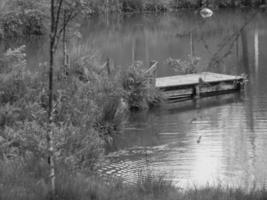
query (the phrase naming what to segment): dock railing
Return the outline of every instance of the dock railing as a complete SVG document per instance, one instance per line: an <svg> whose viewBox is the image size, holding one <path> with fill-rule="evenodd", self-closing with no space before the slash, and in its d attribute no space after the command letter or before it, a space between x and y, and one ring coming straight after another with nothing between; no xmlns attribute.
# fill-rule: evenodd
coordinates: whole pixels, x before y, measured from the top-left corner
<svg viewBox="0 0 267 200"><path fill-rule="evenodd" d="M150 76L149 82L151 85L151 86L155 87L155 83L157 75L158 65L159 62L155 61L151 61L150 67L145 71L145 74L149 76Z"/></svg>

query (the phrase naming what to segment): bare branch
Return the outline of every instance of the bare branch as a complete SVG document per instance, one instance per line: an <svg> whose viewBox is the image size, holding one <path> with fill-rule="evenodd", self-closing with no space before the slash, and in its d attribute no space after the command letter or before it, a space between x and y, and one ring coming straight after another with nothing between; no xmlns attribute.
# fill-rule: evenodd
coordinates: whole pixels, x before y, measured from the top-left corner
<svg viewBox="0 0 267 200"><path fill-rule="evenodd" d="M55 34L57 34L57 31L59 23L60 16L62 8L63 0L59 0L59 2L56 15L55 28Z"/></svg>
<svg viewBox="0 0 267 200"><path fill-rule="evenodd" d="M67 26L70 22L71 21L78 15L78 12L75 12L74 14L74 10L71 10L67 17L68 18L64 20L64 22L59 30L58 30L56 38L56 42L55 46L56 48L59 42L59 40L61 36L63 31Z"/></svg>

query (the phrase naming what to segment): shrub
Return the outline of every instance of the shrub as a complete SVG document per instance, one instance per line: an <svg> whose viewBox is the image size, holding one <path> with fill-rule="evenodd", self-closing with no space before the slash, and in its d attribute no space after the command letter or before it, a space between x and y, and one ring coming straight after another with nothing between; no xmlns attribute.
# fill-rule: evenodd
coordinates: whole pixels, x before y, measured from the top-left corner
<svg viewBox="0 0 267 200"><path fill-rule="evenodd" d="M0 125L1 123L0 135L3 141L0 146L0 157L9 159L24 158L27 152L43 159L47 157L47 150L46 137L48 124L47 121L47 86L45 83L48 77L39 72L35 73L27 71L26 66L24 50L24 46L13 50L9 49L2 59L0 97ZM90 169L95 165L103 150L103 141L100 137L99 133L93 128L94 119L99 113L98 108L94 101L90 97L92 90L87 90L91 85L82 82L74 77L69 77L69 79L63 79L58 81L54 96L55 105L53 131L55 136L56 158L58 161L67 163L74 168L78 166Z"/></svg>
<svg viewBox="0 0 267 200"><path fill-rule="evenodd" d="M123 88L125 91L125 97L130 109L132 110L136 110L145 109L152 107L159 104L161 102L161 98L160 93L156 90L154 86L150 84L150 80L154 77L149 76L151 75L146 74L142 63L138 62L137 62L128 69L122 77L122 82Z"/></svg>
<svg viewBox="0 0 267 200"><path fill-rule="evenodd" d="M200 71L200 67L199 63L200 59L201 58L197 57L188 56L188 59L178 59L168 58L167 60L167 64L175 70L173 71L175 71L181 74L187 74L198 73L196 72Z"/></svg>
<svg viewBox="0 0 267 200"><path fill-rule="evenodd" d="M48 4L46 5L44 1L40 1L26 0L27 1L19 0L12 0L3 5L2 11L3 10L2 15L0 18L0 22L2 33L2 37L6 38L15 37L22 37L32 35L41 35L45 33L46 27L46 23L45 19L48 12Z"/></svg>
<svg viewBox="0 0 267 200"><path fill-rule="evenodd" d="M142 0L121 0L122 10L124 12L135 12L138 11L136 12L140 11L139 12L143 10L143 4Z"/></svg>
<svg viewBox="0 0 267 200"><path fill-rule="evenodd" d="M170 0L147 0L143 2L144 6L143 6L145 11L154 11L152 12L167 11L169 8L170 10Z"/></svg>
<svg viewBox="0 0 267 200"><path fill-rule="evenodd" d="M95 109L96 112L92 113L94 117L92 121L93 127L98 131L101 138L108 142L112 139L112 136L119 133L124 122L126 118L128 108L123 99L123 91L119 81L120 73L119 71L110 69L108 71L106 64L100 64L100 58L97 53L90 49L88 45L80 45L82 46L75 47L70 50L70 67L68 70L68 79L74 78L79 80L79 84L78 88L83 88L84 94L86 99L87 99L92 103L91 107Z"/></svg>

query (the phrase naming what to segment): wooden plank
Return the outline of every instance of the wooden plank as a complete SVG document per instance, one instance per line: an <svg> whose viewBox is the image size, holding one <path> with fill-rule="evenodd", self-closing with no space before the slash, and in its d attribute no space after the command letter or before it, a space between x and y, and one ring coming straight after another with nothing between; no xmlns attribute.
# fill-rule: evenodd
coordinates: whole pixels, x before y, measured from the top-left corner
<svg viewBox="0 0 267 200"><path fill-rule="evenodd" d="M150 80L149 81L150 85L154 87L155 85L156 77L158 66L158 62L154 62L149 69L145 71L145 75L146 74L150 76L152 76Z"/></svg>
<svg viewBox="0 0 267 200"><path fill-rule="evenodd" d="M238 84L236 84L228 82L229 83L223 83L213 84L209 86L205 86L201 87L198 88L198 91L196 91L196 88L192 87L187 89L183 89L171 90L163 92L163 96L164 98L169 100L178 99L186 99L184 98L191 99L197 99L201 97L208 96L218 95L221 94L228 93L232 91L236 91L240 89Z"/></svg>
<svg viewBox="0 0 267 200"><path fill-rule="evenodd" d="M240 76L236 76L221 74L206 72L202 72L204 73L194 74L182 75L170 76L166 77L156 78L155 83L156 88L160 88L158 89L164 88L178 86L189 86L198 85L200 79L205 83L209 84L211 83L215 83L231 81L242 81L244 77Z"/></svg>
<svg viewBox="0 0 267 200"><path fill-rule="evenodd" d="M158 62L154 62L149 69L148 69L144 72L147 74L153 75L152 74L156 73L156 71L158 67Z"/></svg>

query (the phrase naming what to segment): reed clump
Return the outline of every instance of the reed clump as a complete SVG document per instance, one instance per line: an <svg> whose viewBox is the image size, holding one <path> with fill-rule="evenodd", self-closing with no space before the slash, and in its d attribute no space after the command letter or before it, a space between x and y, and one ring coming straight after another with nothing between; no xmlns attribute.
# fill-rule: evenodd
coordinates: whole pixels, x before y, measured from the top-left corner
<svg viewBox="0 0 267 200"><path fill-rule="evenodd" d="M131 110L142 110L151 108L158 105L162 102L163 99L160 92L159 92L151 82L153 80L153 76L145 72L145 67L144 67L142 62L136 62L131 66L124 72L121 80L123 89L125 93L125 98L129 106L130 111Z"/></svg>

